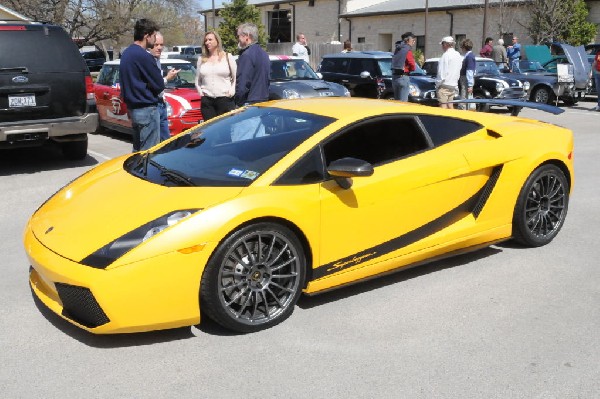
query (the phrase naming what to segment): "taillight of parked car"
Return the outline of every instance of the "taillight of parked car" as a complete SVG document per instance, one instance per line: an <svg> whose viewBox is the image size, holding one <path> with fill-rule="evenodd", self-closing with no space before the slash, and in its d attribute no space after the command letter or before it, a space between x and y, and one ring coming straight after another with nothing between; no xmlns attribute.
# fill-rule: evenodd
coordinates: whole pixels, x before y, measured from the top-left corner
<svg viewBox="0 0 600 399"><path fill-rule="evenodd" d="M87 100L93 100L95 99L94 92L94 84L91 76L85 76L86 96Z"/></svg>

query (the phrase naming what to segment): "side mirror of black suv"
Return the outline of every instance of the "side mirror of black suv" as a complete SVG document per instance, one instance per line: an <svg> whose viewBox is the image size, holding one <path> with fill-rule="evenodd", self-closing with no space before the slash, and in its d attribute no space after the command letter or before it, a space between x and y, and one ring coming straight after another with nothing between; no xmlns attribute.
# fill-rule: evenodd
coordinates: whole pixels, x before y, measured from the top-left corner
<svg viewBox="0 0 600 399"><path fill-rule="evenodd" d="M50 140L59 144L65 157L69 159L82 159L86 157L88 140L87 133L94 132L98 125L98 117L94 95L93 82L88 68L76 45L61 27L47 24L12 22L2 23L0 34L0 95L0 150L21 147L40 146Z"/></svg>

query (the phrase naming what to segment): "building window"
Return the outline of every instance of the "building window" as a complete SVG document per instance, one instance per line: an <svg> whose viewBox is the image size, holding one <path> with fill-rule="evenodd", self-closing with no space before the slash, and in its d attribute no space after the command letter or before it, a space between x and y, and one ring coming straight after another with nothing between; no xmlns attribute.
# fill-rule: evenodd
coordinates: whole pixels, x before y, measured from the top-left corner
<svg viewBox="0 0 600 399"><path fill-rule="evenodd" d="M291 22L287 15L291 10L277 10L268 12L268 25L269 43L288 43L292 42L291 33Z"/></svg>
<svg viewBox="0 0 600 399"><path fill-rule="evenodd" d="M423 35L419 36L416 36L416 48L414 49L424 52L425 48L425 36Z"/></svg>
<svg viewBox="0 0 600 399"><path fill-rule="evenodd" d="M365 37L358 37L357 40L358 43L365 43Z"/></svg>
<svg viewBox="0 0 600 399"><path fill-rule="evenodd" d="M464 41L466 39L466 35L464 34L458 34L456 35L455 36L455 44L456 42L455 48L459 48L463 40Z"/></svg>
<svg viewBox="0 0 600 399"><path fill-rule="evenodd" d="M310 7L314 7L315 1L313 0L309 0L308 2L308 6Z"/></svg>

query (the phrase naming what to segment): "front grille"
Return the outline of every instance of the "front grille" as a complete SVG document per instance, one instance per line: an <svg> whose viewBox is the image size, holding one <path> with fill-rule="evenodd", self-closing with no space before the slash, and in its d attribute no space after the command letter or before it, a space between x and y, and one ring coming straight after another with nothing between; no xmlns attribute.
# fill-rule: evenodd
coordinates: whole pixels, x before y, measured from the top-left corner
<svg viewBox="0 0 600 399"><path fill-rule="evenodd" d="M98 303L89 289L82 287L59 283L55 283L56 288L60 299L63 305L62 315L76 322L89 328L97 327L107 323L110 321Z"/></svg>
<svg viewBox="0 0 600 399"><path fill-rule="evenodd" d="M508 98L513 99L522 98L525 94L524 90L521 88L509 88L502 91L501 98Z"/></svg>
<svg viewBox="0 0 600 399"><path fill-rule="evenodd" d="M196 123L201 120L203 120L203 118L200 109L189 109L182 113L181 118L186 120L187 121L195 121Z"/></svg>

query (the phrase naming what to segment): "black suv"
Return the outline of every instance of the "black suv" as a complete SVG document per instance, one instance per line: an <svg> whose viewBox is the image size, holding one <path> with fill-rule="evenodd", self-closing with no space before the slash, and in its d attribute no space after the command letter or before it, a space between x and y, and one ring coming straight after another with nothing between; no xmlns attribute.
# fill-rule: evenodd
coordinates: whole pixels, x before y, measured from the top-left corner
<svg viewBox="0 0 600 399"><path fill-rule="evenodd" d="M59 144L65 157L69 159L83 159L87 153L87 133L95 131L98 125L98 119L91 75L75 44L61 27L46 24L15 22L1 23L0 38L0 117L0 149L35 146L39 146L51 140Z"/></svg>
<svg viewBox="0 0 600 399"><path fill-rule="evenodd" d="M103 65L106 61L106 57L104 52L98 49L92 47L92 48L85 47L81 49L80 48L80 52L85 61L85 62L88 67L90 71L100 71Z"/></svg>
<svg viewBox="0 0 600 399"><path fill-rule="evenodd" d="M318 70L322 75L324 80L342 84L350 91L351 96L373 98L393 99L392 74L391 68L392 54L388 52L374 51L354 51L350 52L330 54L323 56ZM409 74L410 84L409 101L429 105L438 105L435 93L435 80L426 75L424 71L418 68Z"/></svg>

